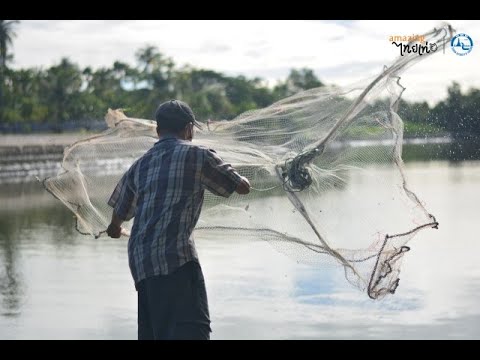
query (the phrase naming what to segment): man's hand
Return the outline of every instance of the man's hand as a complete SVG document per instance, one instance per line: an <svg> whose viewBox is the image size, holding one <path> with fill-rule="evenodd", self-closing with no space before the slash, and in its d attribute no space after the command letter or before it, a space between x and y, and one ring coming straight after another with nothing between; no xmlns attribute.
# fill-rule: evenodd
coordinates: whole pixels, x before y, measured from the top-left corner
<svg viewBox="0 0 480 360"><path fill-rule="evenodd" d="M106 231L108 236L112 237L113 238L118 238L122 235L129 237L130 237L130 232L122 227L121 226L123 222L124 221L120 218L118 216L114 211L112 214L112 218L111 222Z"/></svg>
<svg viewBox="0 0 480 360"><path fill-rule="evenodd" d="M120 238L120 237L122 233L122 227L111 223L108 227L106 232L108 233L106 234L112 238Z"/></svg>
<svg viewBox="0 0 480 360"><path fill-rule="evenodd" d="M236 189L236 193L244 195L245 194L248 194L250 191L251 186L249 181L246 177L242 177L242 180L238 185Z"/></svg>

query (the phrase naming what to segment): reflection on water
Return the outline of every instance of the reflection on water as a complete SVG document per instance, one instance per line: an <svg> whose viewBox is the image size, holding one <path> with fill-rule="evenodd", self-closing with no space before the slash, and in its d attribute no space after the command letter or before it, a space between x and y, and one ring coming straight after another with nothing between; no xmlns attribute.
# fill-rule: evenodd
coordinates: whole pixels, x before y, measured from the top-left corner
<svg viewBox="0 0 480 360"><path fill-rule="evenodd" d="M23 294L22 278L17 267L17 261L16 256L18 253L15 242L11 237L1 241L2 253L2 268L0 272L0 290L2 306L1 307L3 316L14 316L19 315L19 311ZM3 224L3 221L0 221L0 226L2 229L8 224Z"/></svg>
<svg viewBox="0 0 480 360"><path fill-rule="evenodd" d="M480 160L480 142L478 139L467 141L454 141L447 143L439 141L430 141L422 143L419 138L417 141L411 140L405 145L403 147L402 157L405 162L416 161L447 160L454 162L459 162L467 160Z"/></svg>
<svg viewBox="0 0 480 360"><path fill-rule="evenodd" d="M410 244L413 250L405 256L400 284L396 294L381 301L371 301L365 294L354 289L346 282L341 268L331 267L314 268L297 263L277 252L267 242L242 242L234 238L210 239L197 244L206 279L212 317L213 339L240 338L288 338L480 338L480 326L477 294L480 290L480 268L477 255L480 249L476 227L479 202L480 162L462 162L454 164L443 161L406 164L409 182L440 221L440 229L421 232ZM125 239L93 238L80 235L74 229L74 217L60 203L43 190L39 183L0 184L0 339L31 338L136 339L136 295L128 268Z"/></svg>

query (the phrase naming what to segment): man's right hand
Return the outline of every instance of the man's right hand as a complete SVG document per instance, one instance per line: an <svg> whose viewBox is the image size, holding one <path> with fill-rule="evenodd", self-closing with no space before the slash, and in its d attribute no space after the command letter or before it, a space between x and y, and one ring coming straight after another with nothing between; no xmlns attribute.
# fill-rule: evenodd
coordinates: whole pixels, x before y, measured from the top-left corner
<svg viewBox="0 0 480 360"><path fill-rule="evenodd" d="M251 186L249 180L245 177L242 176L242 178L241 182L237 185L236 192L243 195L246 194L248 194L250 191Z"/></svg>
<svg viewBox="0 0 480 360"><path fill-rule="evenodd" d="M111 223L108 227L106 231L108 236L109 236L112 238L118 238L121 236L122 232L122 228Z"/></svg>

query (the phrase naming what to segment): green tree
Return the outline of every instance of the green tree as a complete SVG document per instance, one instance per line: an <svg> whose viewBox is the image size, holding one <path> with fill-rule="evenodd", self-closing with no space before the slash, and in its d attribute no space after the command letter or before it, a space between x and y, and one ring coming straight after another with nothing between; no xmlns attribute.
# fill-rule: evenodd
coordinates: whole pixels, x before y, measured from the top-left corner
<svg viewBox="0 0 480 360"><path fill-rule="evenodd" d="M8 53L8 46L12 45L13 39L16 35L14 30L14 26L20 22L17 20L9 20L11 21L4 20L0 20L0 70L5 69L7 63L11 58Z"/></svg>
<svg viewBox="0 0 480 360"><path fill-rule="evenodd" d="M290 72L290 73L285 82L278 84L274 89L274 95L276 99L279 99L287 97L299 92L302 91L318 87L325 86L317 77L312 69L304 68L299 70L293 69Z"/></svg>
<svg viewBox="0 0 480 360"><path fill-rule="evenodd" d="M136 57L139 68L139 76L140 84L137 83L140 88L136 92L136 97L142 101L137 103L135 108L139 116L150 118L159 102L166 100L173 96L174 92L174 87L172 81L175 65L172 59L165 57L155 46L146 46L136 52Z"/></svg>
<svg viewBox="0 0 480 360"><path fill-rule="evenodd" d="M40 97L43 75L41 71L36 69L22 69L15 71L8 69L6 71L8 80L8 84L6 88L4 112L4 121L9 122L39 123L47 120L48 108L46 104L42 103Z"/></svg>
<svg viewBox="0 0 480 360"><path fill-rule="evenodd" d="M51 67L47 70L42 83L42 88L41 95L43 99L49 106L49 119L52 123L59 124L65 121L75 119L82 116L81 110L80 91L82 87L82 73L76 64L72 63L68 58L62 58L59 64Z"/></svg>
<svg viewBox="0 0 480 360"><path fill-rule="evenodd" d="M478 105L480 100L480 91L476 89L470 89L466 94L462 93L460 85L454 81L447 91L448 95L446 100L440 102L433 110L433 116L436 122L451 133L455 137L461 139L467 139L480 136L480 109Z"/></svg>
<svg viewBox="0 0 480 360"><path fill-rule="evenodd" d="M20 22L17 20L0 20L0 120L4 120L5 108L5 95L6 89L5 89L7 77L6 78L7 63L12 57L8 52L8 47L12 45L13 39L16 35L14 31L14 26Z"/></svg>

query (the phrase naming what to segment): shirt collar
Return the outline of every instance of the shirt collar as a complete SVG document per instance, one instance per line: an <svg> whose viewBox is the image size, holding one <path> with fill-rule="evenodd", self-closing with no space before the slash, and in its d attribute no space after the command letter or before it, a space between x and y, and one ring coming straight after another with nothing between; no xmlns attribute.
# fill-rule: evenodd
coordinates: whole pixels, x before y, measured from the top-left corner
<svg viewBox="0 0 480 360"><path fill-rule="evenodd" d="M171 134L166 134L168 135L161 136L157 142L156 144L157 144L164 141L169 140L179 140L176 136Z"/></svg>

